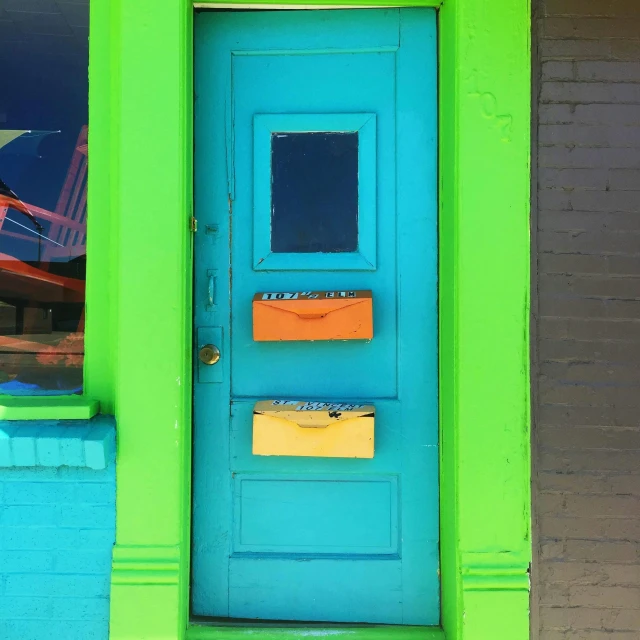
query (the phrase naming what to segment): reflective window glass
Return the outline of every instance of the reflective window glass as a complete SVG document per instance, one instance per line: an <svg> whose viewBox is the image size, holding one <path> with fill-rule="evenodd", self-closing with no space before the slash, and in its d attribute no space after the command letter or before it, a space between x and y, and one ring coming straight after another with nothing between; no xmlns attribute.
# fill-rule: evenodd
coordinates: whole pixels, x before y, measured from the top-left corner
<svg viewBox="0 0 640 640"><path fill-rule="evenodd" d="M50 395L81 393L84 349L84 311L86 244L88 79L88 42L89 8L88 0L69 2L48 1L30 4L24 11L19 3L12 3L0 12L0 65L4 90L0 92L0 395Z"/></svg>
<svg viewBox="0 0 640 640"><path fill-rule="evenodd" d="M271 250L275 253L321 253L354 252L358 247L358 134L333 132L295 133L272 133L271 144L272 198L271 225Z"/></svg>

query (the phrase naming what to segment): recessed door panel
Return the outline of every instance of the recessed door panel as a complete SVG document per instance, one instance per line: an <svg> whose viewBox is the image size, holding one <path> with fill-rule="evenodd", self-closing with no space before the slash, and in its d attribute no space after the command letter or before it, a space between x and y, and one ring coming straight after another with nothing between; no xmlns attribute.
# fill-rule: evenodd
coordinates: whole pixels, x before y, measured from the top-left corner
<svg viewBox="0 0 640 640"><path fill-rule="evenodd" d="M259 475L245 474L236 477L234 488L234 510L242 516L236 519L234 535L234 555L245 553L265 555L334 556L355 554L364 555L398 555L397 478L392 476L355 477L334 475L318 476L304 473L299 475Z"/></svg>
<svg viewBox="0 0 640 640"><path fill-rule="evenodd" d="M237 274L253 251L253 269L244 269L242 280L236 279L232 288L232 311L245 315L255 291L298 291L324 289L330 282L335 289L372 289L374 297L374 324L377 338L369 343L319 343L273 344L253 342L251 324L238 322L232 335L233 394L246 397L280 395L285 387L294 397L329 398L369 396L391 398L397 395L397 293L395 195L395 53L360 53L232 56L236 196L233 220L234 229L254 228L254 234L233 233L232 273ZM273 134L287 132L300 133L300 129L328 132L357 131L362 155L359 165L357 204L358 246L352 251L296 252L281 253L270 250L277 227L271 228L274 211L269 195L278 185L268 152ZM388 213L384 218L375 216L377 207ZM348 215L348 228L354 223Z"/></svg>

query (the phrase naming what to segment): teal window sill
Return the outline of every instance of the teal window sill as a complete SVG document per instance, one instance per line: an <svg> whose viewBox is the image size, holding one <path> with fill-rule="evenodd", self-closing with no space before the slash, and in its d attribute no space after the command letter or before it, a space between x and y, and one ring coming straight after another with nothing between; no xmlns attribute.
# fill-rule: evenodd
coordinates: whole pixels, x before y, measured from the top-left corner
<svg viewBox="0 0 640 640"><path fill-rule="evenodd" d="M89 420L99 413L99 401L79 395L59 396L4 396L0 397L0 421L13 420Z"/></svg>
<svg viewBox="0 0 640 640"><path fill-rule="evenodd" d="M0 468L53 468L65 466L98 470L107 468L115 459L115 420L112 416L98 415L89 420L64 420L0 421Z"/></svg>

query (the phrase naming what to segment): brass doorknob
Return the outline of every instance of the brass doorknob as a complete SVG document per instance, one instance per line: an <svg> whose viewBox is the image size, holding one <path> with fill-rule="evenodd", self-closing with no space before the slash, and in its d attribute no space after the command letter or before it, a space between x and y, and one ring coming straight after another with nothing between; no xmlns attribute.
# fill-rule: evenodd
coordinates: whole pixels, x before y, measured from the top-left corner
<svg viewBox="0 0 640 640"><path fill-rule="evenodd" d="M202 347L199 351L199 358L201 362L207 365L213 365L217 363L220 359L220 351L216 346L211 344L207 344Z"/></svg>

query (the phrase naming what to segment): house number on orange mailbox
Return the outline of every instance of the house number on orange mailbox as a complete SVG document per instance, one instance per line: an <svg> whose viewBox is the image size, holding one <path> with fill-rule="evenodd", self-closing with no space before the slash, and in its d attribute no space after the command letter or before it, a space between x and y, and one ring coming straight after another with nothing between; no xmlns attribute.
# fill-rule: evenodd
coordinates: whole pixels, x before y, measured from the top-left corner
<svg viewBox="0 0 640 640"><path fill-rule="evenodd" d="M291 341L373 339L372 291L367 290L354 291L311 291L280 293L256 293L253 299L253 337L255 341Z"/></svg>

